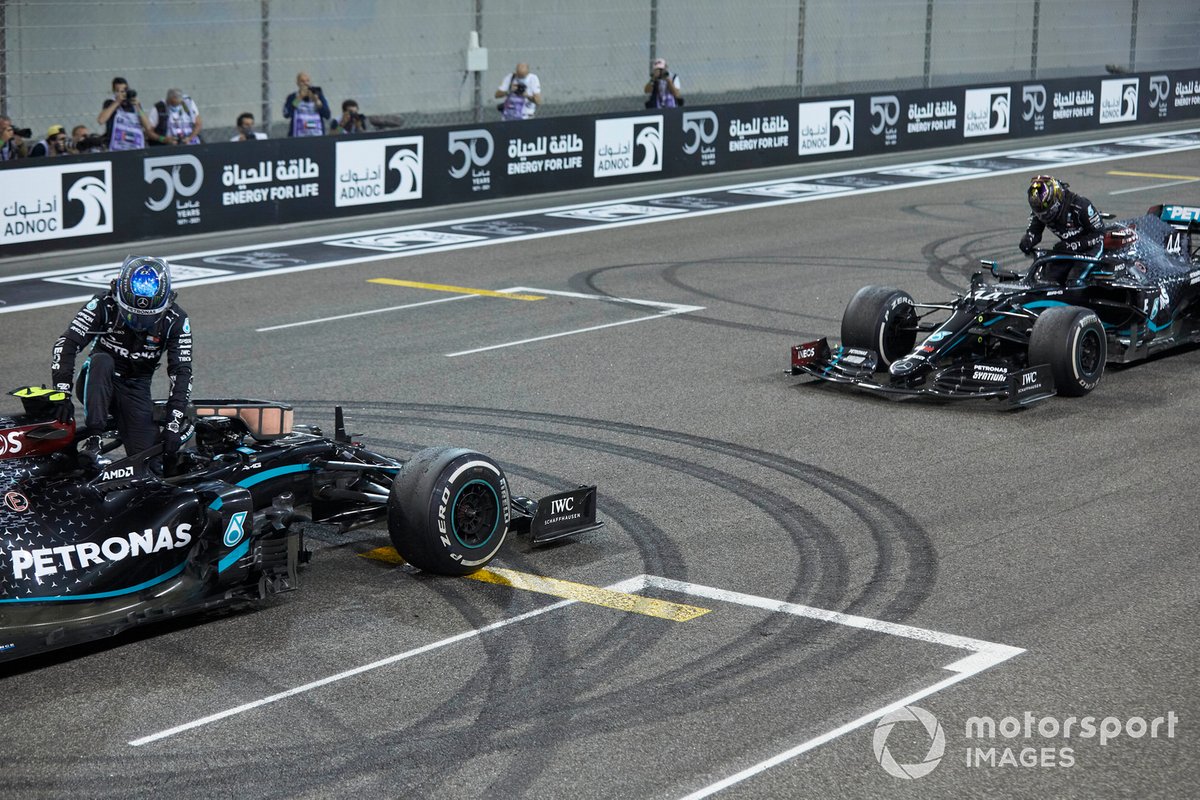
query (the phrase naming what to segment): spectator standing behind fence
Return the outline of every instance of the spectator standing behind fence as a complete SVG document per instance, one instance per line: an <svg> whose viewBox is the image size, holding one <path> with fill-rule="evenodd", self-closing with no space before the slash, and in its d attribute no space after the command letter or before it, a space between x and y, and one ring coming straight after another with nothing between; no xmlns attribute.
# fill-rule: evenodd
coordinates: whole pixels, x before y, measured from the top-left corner
<svg viewBox="0 0 1200 800"><path fill-rule="evenodd" d="M346 134L361 133L367 131L367 121L364 115L360 113L357 101L352 99L346 99L342 105L342 118L332 121L330 128L330 134Z"/></svg>
<svg viewBox="0 0 1200 800"><path fill-rule="evenodd" d="M255 119L253 114L249 112L243 112L237 118L236 124L237 134L232 137L230 141L252 141L268 138L266 134L255 130Z"/></svg>
<svg viewBox="0 0 1200 800"><path fill-rule="evenodd" d="M501 113L504 120L519 120L532 118L542 101L540 80L536 74L530 72L527 63L518 63L513 73L507 74L495 93L495 98L504 98L504 102L498 105L498 109Z"/></svg>
<svg viewBox="0 0 1200 800"><path fill-rule="evenodd" d="M0 162L23 158L26 154L26 149L23 137L17 134L10 118L6 116L0 116Z"/></svg>
<svg viewBox="0 0 1200 800"><path fill-rule="evenodd" d="M34 145L29 152L29 157L56 157L68 154L67 143L67 136L64 126L55 124L49 127L45 138Z"/></svg>
<svg viewBox="0 0 1200 800"><path fill-rule="evenodd" d="M325 122L331 115L329 106L320 87L312 87L310 77L307 73L299 72L296 79L298 89L285 99L283 111L284 117L290 120L289 136L320 136L325 134Z"/></svg>
<svg viewBox="0 0 1200 800"><path fill-rule="evenodd" d="M681 93L681 86L678 75L670 73L667 63L664 59L656 59L652 64L650 79L644 87L644 92L650 96L645 103L645 108L671 108L685 105Z"/></svg>
<svg viewBox="0 0 1200 800"><path fill-rule="evenodd" d="M96 123L106 126L106 142L109 149L114 151L138 149L144 148L148 139L155 136L137 97L137 92L129 87L128 82L123 77L114 77L111 84L113 95L105 101Z"/></svg>
<svg viewBox="0 0 1200 800"><path fill-rule="evenodd" d="M148 113L147 120L155 135L154 142L161 144L200 144L201 140L199 135L202 129L202 120L195 102L178 88L168 89L165 101L158 101Z"/></svg>

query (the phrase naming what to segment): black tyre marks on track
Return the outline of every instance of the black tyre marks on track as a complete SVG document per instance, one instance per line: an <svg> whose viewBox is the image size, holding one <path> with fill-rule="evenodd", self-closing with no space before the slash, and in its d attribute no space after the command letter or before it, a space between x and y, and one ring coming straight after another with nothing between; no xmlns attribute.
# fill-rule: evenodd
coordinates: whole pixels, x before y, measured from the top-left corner
<svg viewBox="0 0 1200 800"><path fill-rule="evenodd" d="M552 770L559 746L589 732L620 732L630 717L636 718L650 706L661 721L681 718L693 708L686 700L676 707L662 704L662 696L688 698L693 686L719 687L720 702L736 705L738 699L769 688L799 670L829 668L872 640L870 634L830 635L829 627L806 621L768 622L712 651L655 676L653 685L620 685L598 691L592 675L612 675L662 638L665 629L626 616L582 650L574 651L547 626L518 626L503 637L484 637L488 668L475 674L464 692L406 726L409 759L438 763L438 755L469 737L473 741L471 756L477 758L521 748L522 756L498 771L488 791L510 795L524 794L543 773ZM362 403L347 411L355 420L376 425L394 423L399 411L406 427L467 431L501 437L515 436L613 456L680 473L750 502L783 531L800 565L787 599L855 613L871 605L887 619L905 618L928 596L936 571L936 559L920 527L893 503L857 483L802 462L723 441L642 426L550 414L406 403ZM857 597L847 598L846 551L836 532L781 493L704 462L613 441L614 435L684 447L712 455L736 458L805 483L846 505L867 525L878 554L871 580ZM635 543L646 572L686 579L687 561L666 531L616 498L603 496L601 513ZM471 624L484 624L490 617L478 615L479 592L460 592L462 583L439 582L447 598ZM453 777L462 765L453 761L422 777L414 789L432 791ZM570 483L518 465L503 464L511 474L554 488L566 488ZM519 569L536 571L537 562L508 547L503 560ZM806 655L795 654L795 637L770 638L786 626L806 639ZM536 654L520 671L513 662L514 653ZM541 425L588 432L582 436L541 429ZM385 750L398 744L388 735L374 743ZM897 571L905 575L899 590L888 592ZM534 686L536 691L512 693L513 686ZM508 721L502 730L488 722L497 717ZM330 402L304 401L316 408L329 408ZM524 639L524 647L513 648L513 635Z"/></svg>

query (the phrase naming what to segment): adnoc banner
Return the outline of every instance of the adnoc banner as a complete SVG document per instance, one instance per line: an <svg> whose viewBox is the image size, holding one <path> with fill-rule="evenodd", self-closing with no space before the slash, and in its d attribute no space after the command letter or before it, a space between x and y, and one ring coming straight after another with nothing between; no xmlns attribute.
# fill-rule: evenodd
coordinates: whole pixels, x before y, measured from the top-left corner
<svg viewBox="0 0 1200 800"><path fill-rule="evenodd" d="M1036 80L654 110L642 109L599 117L565 117L312 138L286 138L15 161L0 164L0 257L48 250L128 242L183 233L222 231L645 181L971 143L1004 142L1070 132L1108 133L1126 125L1200 118L1200 69L1045 80Z"/></svg>

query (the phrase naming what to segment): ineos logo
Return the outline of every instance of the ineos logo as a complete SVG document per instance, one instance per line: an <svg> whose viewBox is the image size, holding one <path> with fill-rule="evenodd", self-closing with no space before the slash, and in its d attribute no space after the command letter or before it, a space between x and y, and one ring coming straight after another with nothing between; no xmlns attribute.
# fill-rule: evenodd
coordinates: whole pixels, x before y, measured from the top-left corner
<svg viewBox="0 0 1200 800"><path fill-rule="evenodd" d="M470 171L473 165L481 168L487 166L493 157L494 149L494 141L490 133L483 129L450 132L448 139L448 151L452 157L456 154L461 154L463 158L461 166L452 166L449 171L450 175L456 179L465 177ZM486 150L481 153L480 148L481 143Z"/></svg>
<svg viewBox="0 0 1200 800"><path fill-rule="evenodd" d="M1032 120L1035 115L1044 112L1047 99L1047 93L1043 85L1037 84L1023 86L1023 102L1024 106L1022 115L1022 119L1026 121Z"/></svg>
<svg viewBox="0 0 1200 800"><path fill-rule="evenodd" d="M203 183L204 173L201 162L193 155L174 155L165 157L147 158L144 162L144 181L151 185L161 181L163 185L163 196L156 200L151 197L146 200L145 206L153 211L162 211L172 203L176 194L182 197L193 197L200 189ZM183 174L184 168L191 168L191 181L185 181Z"/></svg>
<svg viewBox="0 0 1200 800"><path fill-rule="evenodd" d="M0 435L0 457L18 454L23 448L23 440L20 431L14 431L9 433Z"/></svg>
<svg viewBox="0 0 1200 800"><path fill-rule="evenodd" d="M684 112L682 126L685 139L683 150L685 154L692 155L698 152L702 145L710 145L715 142L718 128L718 119L715 113L711 111L700 111L696 112ZM692 135L690 141L686 141L690 133Z"/></svg>
<svg viewBox="0 0 1200 800"><path fill-rule="evenodd" d="M1151 94L1150 107L1156 109L1161 107L1165 107L1170 88L1170 83L1168 75L1157 75L1151 77L1149 81L1149 89Z"/></svg>
<svg viewBox="0 0 1200 800"><path fill-rule="evenodd" d="M874 96L870 98L870 115L878 117L878 121L869 129L871 133L877 135L883 132L885 128L896 126L899 119L900 107L898 98L892 94L887 96Z"/></svg>

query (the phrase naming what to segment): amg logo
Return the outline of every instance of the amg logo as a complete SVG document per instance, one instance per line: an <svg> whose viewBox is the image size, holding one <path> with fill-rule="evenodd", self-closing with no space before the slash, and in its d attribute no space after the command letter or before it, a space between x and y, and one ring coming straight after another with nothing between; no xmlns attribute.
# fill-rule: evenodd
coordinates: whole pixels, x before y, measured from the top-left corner
<svg viewBox="0 0 1200 800"><path fill-rule="evenodd" d="M575 497L564 498L553 500L551 506L551 512L554 516L574 510Z"/></svg>
<svg viewBox="0 0 1200 800"><path fill-rule="evenodd" d="M101 476L101 481L110 481L131 478L134 476L134 467L131 465L128 466L104 471Z"/></svg>

